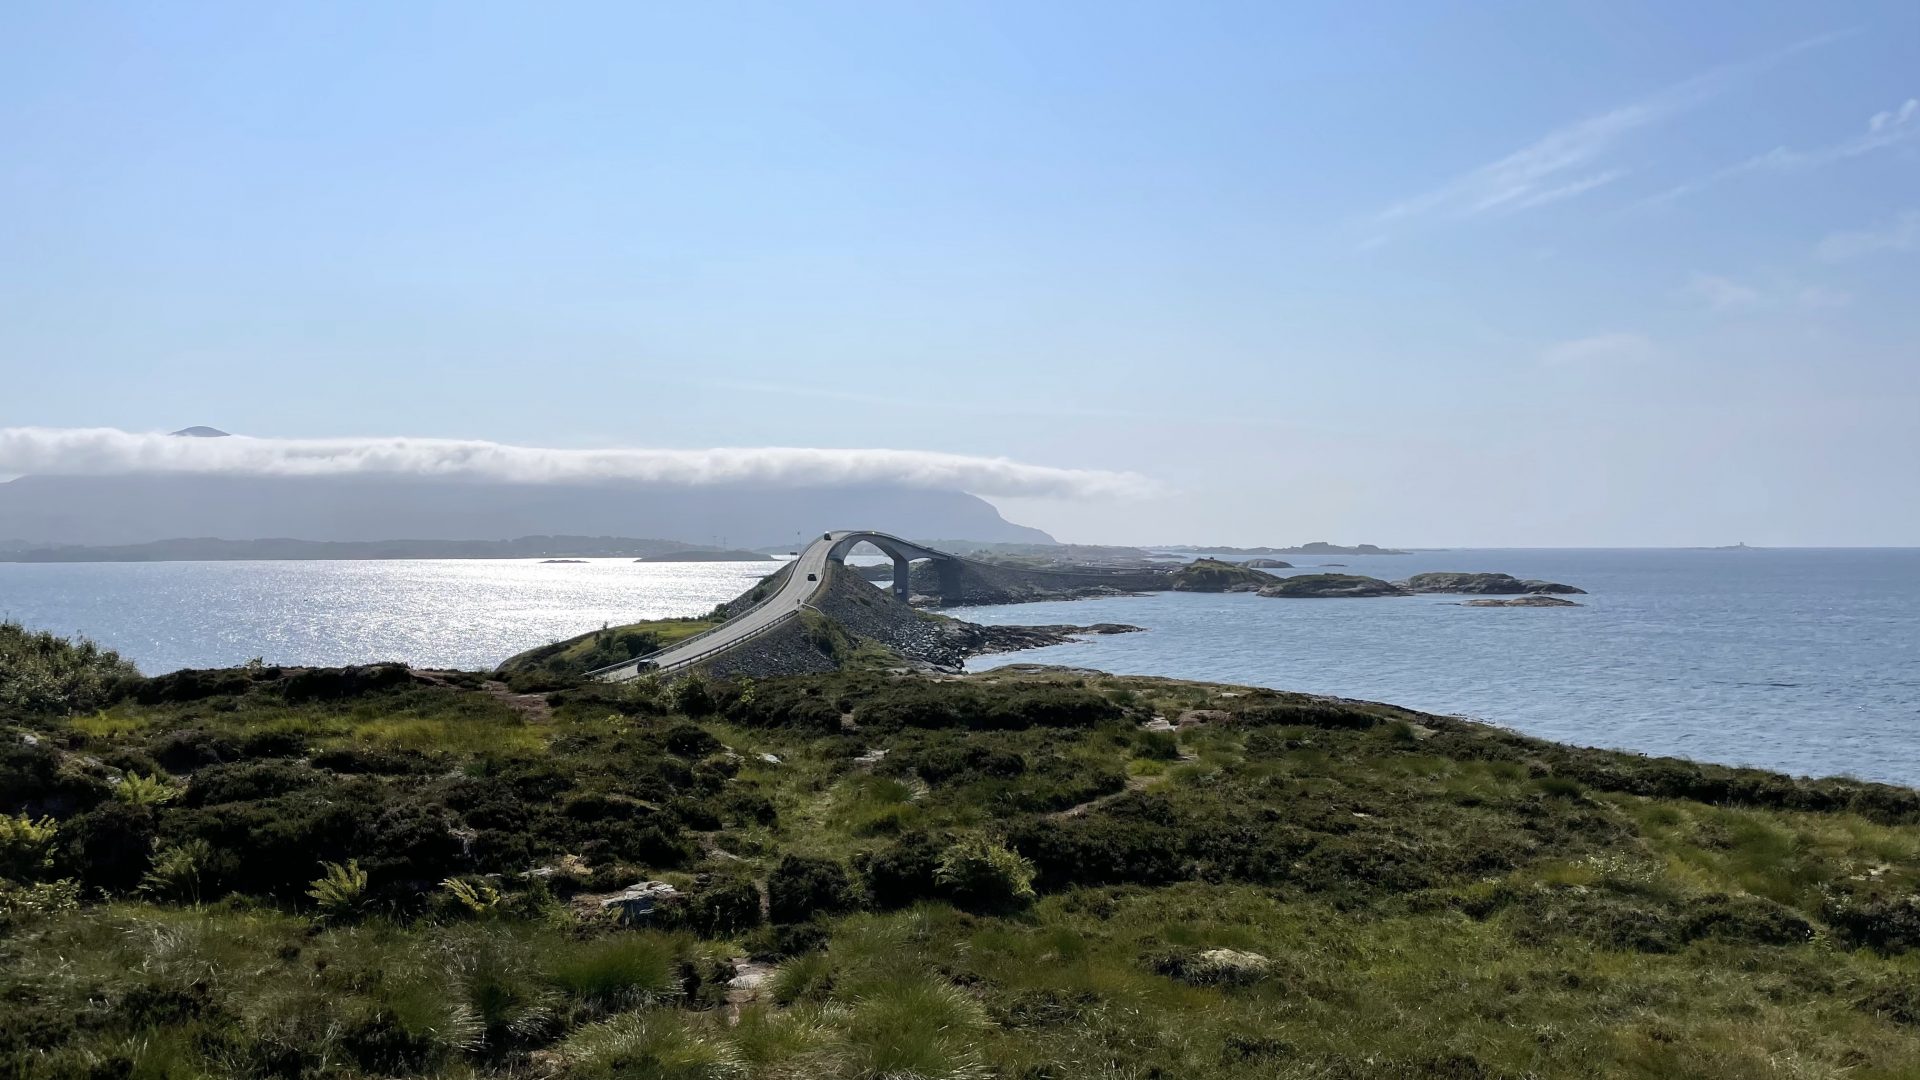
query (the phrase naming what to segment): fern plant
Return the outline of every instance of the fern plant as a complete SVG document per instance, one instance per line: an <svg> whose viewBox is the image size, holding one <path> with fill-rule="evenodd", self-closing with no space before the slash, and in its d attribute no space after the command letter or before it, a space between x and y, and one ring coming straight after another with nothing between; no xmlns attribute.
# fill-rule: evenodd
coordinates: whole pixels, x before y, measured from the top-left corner
<svg viewBox="0 0 1920 1080"><path fill-rule="evenodd" d="M114 789L114 794L120 801L136 806L156 806L170 801L179 794L179 790L156 775L146 775L129 771Z"/></svg>
<svg viewBox="0 0 1920 1080"><path fill-rule="evenodd" d="M214 853L206 840L194 839L181 844L164 848L157 852L149 870L142 880L140 891L158 899L169 900L182 900L195 906L199 905L202 876Z"/></svg>
<svg viewBox="0 0 1920 1080"><path fill-rule="evenodd" d="M476 884L457 878L447 878L440 883L446 889L456 902L476 916L487 914L503 902L505 898L492 884L482 881Z"/></svg>
<svg viewBox="0 0 1920 1080"><path fill-rule="evenodd" d="M36 821L23 815L18 817L0 814L0 876L30 882L50 865L52 844L58 829L57 823L46 816Z"/></svg>
<svg viewBox="0 0 1920 1080"><path fill-rule="evenodd" d="M350 859L346 864L323 862L324 875L312 882L307 895L315 901L322 918L333 920L346 919L358 914L364 901L368 880L368 874L358 866L357 860Z"/></svg>

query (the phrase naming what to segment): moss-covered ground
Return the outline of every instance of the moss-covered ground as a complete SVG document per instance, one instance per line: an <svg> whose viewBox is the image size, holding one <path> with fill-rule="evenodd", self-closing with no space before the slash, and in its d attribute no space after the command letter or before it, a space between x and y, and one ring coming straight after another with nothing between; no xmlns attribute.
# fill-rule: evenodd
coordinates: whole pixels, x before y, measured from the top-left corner
<svg viewBox="0 0 1920 1080"><path fill-rule="evenodd" d="M1015 670L955 679L867 672L745 683L562 685L529 701L483 676L388 667L76 677L64 684L0 711L0 1076L895 1077L1902 1077L1920 1074L1920 798L1906 788L1817 780L1557 746L1497 729L1380 706L1178 681ZM642 921L621 922L598 899L645 879L680 891Z"/></svg>

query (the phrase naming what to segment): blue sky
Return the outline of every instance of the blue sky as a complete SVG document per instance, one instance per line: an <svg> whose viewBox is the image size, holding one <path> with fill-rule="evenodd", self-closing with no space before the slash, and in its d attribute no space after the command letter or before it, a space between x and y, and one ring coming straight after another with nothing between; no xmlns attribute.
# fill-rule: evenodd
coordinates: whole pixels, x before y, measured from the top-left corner
<svg viewBox="0 0 1920 1080"><path fill-rule="evenodd" d="M5 5L0 19L0 426L168 428L198 423L281 438L407 435L569 448L771 446L915 449L1150 476L1156 493L996 497L1011 517L1078 540L1279 543L1319 538L1410 544L1920 544L1920 104L1920 8L1911 3L1142 4Z"/></svg>

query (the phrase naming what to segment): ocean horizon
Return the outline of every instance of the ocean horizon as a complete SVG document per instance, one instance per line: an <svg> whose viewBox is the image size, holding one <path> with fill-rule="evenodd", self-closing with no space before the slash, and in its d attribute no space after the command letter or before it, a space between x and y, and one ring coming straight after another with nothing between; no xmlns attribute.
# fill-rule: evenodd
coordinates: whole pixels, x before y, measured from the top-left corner
<svg viewBox="0 0 1920 1080"><path fill-rule="evenodd" d="M1920 548L1503 548L1417 550L1398 556L1296 556L1293 573L1332 569L1395 579L1430 570L1498 571L1565 582L1589 590L1576 609L1485 609L1461 607L1462 596L1287 600L1240 594L1163 593L1106 599L949 609L954 616L991 624L1132 623L1148 631L974 660L974 670L1014 663L1040 663L1263 686L1383 701L1431 712L1469 716L1555 740L1817 775L1842 774L1912 786L1920 778ZM514 653L611 624L704 613L748 588L771 564L455 559L0 564L0 616L38 629L93 638L153 674L185 667L228 667L255 658L282 665L338 665L396 659L420 667L489 669Z"/></svg>

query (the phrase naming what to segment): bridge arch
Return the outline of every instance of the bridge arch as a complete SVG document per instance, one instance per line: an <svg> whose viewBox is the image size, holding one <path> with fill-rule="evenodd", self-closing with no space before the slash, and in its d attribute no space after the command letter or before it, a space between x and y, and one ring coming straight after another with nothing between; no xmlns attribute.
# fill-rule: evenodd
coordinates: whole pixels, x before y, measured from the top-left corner
<svg viewBox="0 0 1920 1080"><path fill-rule="evenodd" d="M892 560L894 573L892 588L893 595L903 602L911 598L910 571L912 562L928 558L942 564L953 562L955 557L948 553L925 547L889 534L863 530L850 530L824 534L825 539L833 542L827 556L830 561L844 565L845 558L854 548L864 543L873 546Z"/></svg>

